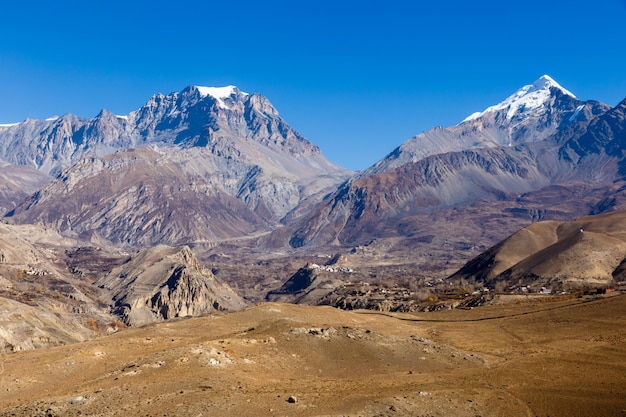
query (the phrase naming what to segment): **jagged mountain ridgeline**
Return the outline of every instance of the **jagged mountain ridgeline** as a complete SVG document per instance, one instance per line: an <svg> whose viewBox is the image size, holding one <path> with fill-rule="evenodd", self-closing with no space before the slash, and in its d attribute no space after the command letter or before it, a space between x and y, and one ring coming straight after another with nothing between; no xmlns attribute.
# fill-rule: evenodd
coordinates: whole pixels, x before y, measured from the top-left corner
<svg viewBox="0 0 626 417"><path fill-rule="evenodd" d="M487 201L509 202L500 208L508 213L549 212L548 206L558 204L563 197L528 208L528 196L547 187L587 184L592 189L587 204L593 206L612 192L604 189L623 174L620 143L623 109L592 101L581 101L548 76L544 75L498 104L471 115L456 126L432 129L409 140L368 169L349 178L349 173L325 159L316 147L287 125L263 95L243 93L235 87L189 87L179 93L153 96L142 108L123 117L104 111L91 120L68 115L43 121L30 120L0 129L0 157L10 163L34 167L58 178L19 205L5 208L10 222L43 224L74 236L99 235L117 245L146 246L162 243L177 245L221 241L270 233L283 223L287 226L260 243L269 247L354 246L379 237L430 235L429 230L420 231L420 224L435 211ZM466 237L489 245L506 234L492 235L484 233ZM591 213L573 201L574 208L565 211L563 219ZM501 232L512 233L518 224Z"/></svg>
<svg viewBox="0 0 626 417"><path fill-rule="evenodd" d="M69 114L44 120L27 119L21 123L0 126L0 158L9 163L34 167L42 172L55 176L63 169L73 165L85 156L100 157L125 149L137 147L153 143L161 145L179 145L183 147L201 146L210 148L213 153L235 158L243 154L251 158L250 152L266 148L286 154L296 159L310 157L323 166L335 166L319 159L320 149L308 141L283 121L276 110L266 98L258 94L247 94L232 86L217 88L191 86L178 93L155 95L141 108L125 116L118 116L104 109L94 119L86 119ZM252 143L263 146L259 149L252 149Z"/></svg>
<svg viewBox="0 0 626 417"><path fill-rule="evenodd" d="M416 162L432 155L475 149L511 146L529 142L537 142L548 138L558 132L577 122L584 122L608 110L610 106L594 101L582 101L545 74L532 84L523 87L502 102L483 111L474 113L457 125L445 128L437 127L409 139L384 158L365 171L359 176L366 176L372 174L391 170L410 162Z"/></svg>
<svg viewBox="0 0 626 417"><path fill-rule="evenodd" d="M117 244L139 245L192 243L196 241L228 239L271 230L284 215L311 196L319 194L346 179L349 172L328 161L315 146L287 125L266 98L257 94L246 94L233 87L216 88L189 87L179 93L153 96L142 108L123 117L103 111L92 120L69 115L42 121L29 120L10 126L0 127L0 158L10 163L35 167L41 172L55 175L56 179L10 213L10 220L21 223L38 222L75 235L97 233Z"/></svg>

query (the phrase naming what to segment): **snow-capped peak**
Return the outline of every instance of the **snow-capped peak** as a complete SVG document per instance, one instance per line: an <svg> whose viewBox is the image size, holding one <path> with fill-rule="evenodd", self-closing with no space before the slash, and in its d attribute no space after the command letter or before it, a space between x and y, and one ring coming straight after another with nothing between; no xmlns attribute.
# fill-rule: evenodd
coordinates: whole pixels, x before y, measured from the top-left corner
<svg viewBox="0 0 626 417"><path fill-rule="evenodd" d="M464 119L461 123L476 119L484 114L488 112L494 112L502 110L507 110L507 118L510 119L520 111L526 111L540 107L549 99L551 94L550 89L555 88L559 90L564 94L576 98L576 96L561 86L548 75L543 75L532 84L524 86L499 104L489 107L484 112L476 112Z"/></svg>
<svg viewBox="0 0 626 417"><path fill-rule="evenodd" d="M243 95L248 95L248 93L243 92L239 90L236 86L230 85L223 87L215 87L195 86L195 87L201 95L203 97L211 96L217 101L219 106L222 108L228 109L228 107L223 100L239 93Z"/></svg>
<svg viewBox="0 0 626 417"><path fill-rule="evenodd" d="M574 98L576 98L576 96L568 90L563 87L547 74L545 74L532 84L532 87L538 89L548 89L551 87L561 90L561 92Z"/></svg>

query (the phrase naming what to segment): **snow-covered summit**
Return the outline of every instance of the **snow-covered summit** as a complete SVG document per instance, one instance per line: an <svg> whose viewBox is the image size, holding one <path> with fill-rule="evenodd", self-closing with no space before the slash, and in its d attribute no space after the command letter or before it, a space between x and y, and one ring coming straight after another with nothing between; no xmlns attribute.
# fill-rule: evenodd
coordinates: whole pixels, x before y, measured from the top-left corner
<svg viewBox="0 0 626 417"><path fill-rule="evenodd" d="M198 91L203 98L209 96L214 98L218 103L221 108L228 108L228 107L223 100L235 95L240 94L244 95L248 95L248 93L241 91L235 86L229 85L230 86L219 87L194 86Z"/></svg>
<svg viewBox="0 0 626 417"><path fill-rule="evenodd" d="M468 121L476 119L489 112L495 112L503 110L507 110L506 119L512 119L514 115L521 111L526 111L540 107L549 100L552 88L558 89L564 94L576 99L576 96L564 88L548 75L543 75L532 84L528 85L521 88L502 102L488 108L482 112L477 112L472 114L462 121L462 123Z"/></svg>

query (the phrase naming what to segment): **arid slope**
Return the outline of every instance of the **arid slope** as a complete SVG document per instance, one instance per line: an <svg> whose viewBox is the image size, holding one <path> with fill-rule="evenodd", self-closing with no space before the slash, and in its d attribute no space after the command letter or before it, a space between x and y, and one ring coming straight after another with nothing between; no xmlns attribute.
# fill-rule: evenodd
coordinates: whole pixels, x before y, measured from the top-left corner
<svg viewBox="0 0 626 417"><path fill-rule="evenodd" d="M418 315L386 316L371 312L347 312L325 307L309 307L280 304L265 304L228 315L170 321L119 333L80 344L0 356L0 416L113 416L122 415L163 416L241 416L266 415L333 416L500 416L620 416L626 405L623 380L626 373L626 340L622 330L626 322L626 296L616 295L590 299L538 298L462 311L450 311Z"/></svg>
<svg viewBox="0 0 626 417"><path fill-rule="evenodd" d="M452 278L461 278L479 281L491 285L500 280L527 284L531 281L536 284L563 283L580 286L611 285L615 279L620 280L619 266L625 261L626 247L626 211L618 211L601 215L583 217L573 222L563 222L549 221L536 223L522 229L466 264Z"/></svg>

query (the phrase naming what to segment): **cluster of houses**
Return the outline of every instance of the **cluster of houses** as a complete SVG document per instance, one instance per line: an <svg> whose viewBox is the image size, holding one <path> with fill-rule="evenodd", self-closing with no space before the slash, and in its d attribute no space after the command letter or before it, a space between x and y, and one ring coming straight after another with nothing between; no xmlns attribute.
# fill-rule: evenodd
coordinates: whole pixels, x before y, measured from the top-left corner
<svg viewBox="0 0 626 417"><path fill-rule="evenodd" d="M309 262L308 262L306 266L308 269L315 270L320 270L330 272L337 272L350 273L354 272L351 268L343 267L339 267L331 265L319 265L315 263Z"/></svg>

